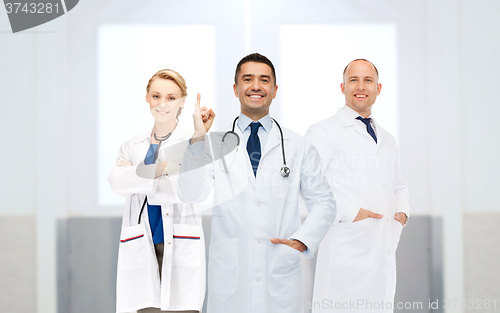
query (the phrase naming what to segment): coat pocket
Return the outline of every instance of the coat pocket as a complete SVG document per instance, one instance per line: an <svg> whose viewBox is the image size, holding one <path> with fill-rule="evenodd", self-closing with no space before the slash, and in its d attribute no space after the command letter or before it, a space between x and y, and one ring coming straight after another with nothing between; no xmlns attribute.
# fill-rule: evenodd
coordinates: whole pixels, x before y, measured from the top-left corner
<svg viewBox="0 0 500 313"><path fill-rule="evenodd" d="M276 198L288 202L296 202L298 198L300 186L300 175L297 171L297 169L294 165L295 163L293 159L287 159L287 165L291 170L290 174L287 178L282 176L280 170L282 166L282 162L281 147L279 157L280 158L275 158L275 161L270 169L270 175L268 179L271 187L270 190L271 194Z"/></svg>
<svg viewBox="0 0 500 313"><path fill-rule="evenodd" d="M281 200L285 200L287 202L296 202L298 199L299 190L300 186L300 182L294 181L294 177L282 177L278 173L273 176L271 191L272 195L276 198Z"/></svg>
<svg viewBox="0 0 500 313"><path fill-rule="evenodd" d="M340 223L334 226L332 236L331 249L330 253L331 259L331 264L335 266L358 267L367 267L372 265L373 261L373 253L374 235L372 222L373 222L372 218L368 218L357 222L349 223Z"/></svg>
<svg viewBox="0 0 500 313"><path fill-rule="evenodd" d="M302 281L301 252L289 246L281 244L278 244L273 246L274 252L268 279L268 290L270 295L275 297L290 298L297 298L302 296Z"/></svg>
<svg viewBox="0 0 500 313"><path fill-rule="evenodd" d="M209 290L211 294L233 294L237 291L239 270L239 238L233 238L235 239L225 240L211 244L209 250L210 255L208 277Z"/></svg>
<svg viewBox="0 0 500 313"><path fill-rule="evenodd" d="M118 270L128 270L133 269L144 266L146 260L145 255L146 243L146 239L144 235L144 229L141 223L137 225L122 228L120 239L120 244L118 256Z"/></svg>
<svg viewBox="0 0 500 313"><path fill-rule="evenodd" d="M172 267L201 267L201 261L200 254L201 252L201 236L202 230L200 225L184 224L173 224L173 254Z"/></svg>

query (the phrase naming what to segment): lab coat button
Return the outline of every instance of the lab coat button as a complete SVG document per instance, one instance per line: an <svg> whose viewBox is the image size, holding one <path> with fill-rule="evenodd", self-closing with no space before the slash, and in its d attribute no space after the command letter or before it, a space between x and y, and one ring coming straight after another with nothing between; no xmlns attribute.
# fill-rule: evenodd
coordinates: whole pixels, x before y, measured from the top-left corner
<svg viewBox="0 0 500 313"><path fill-rule="evenodd" d="M168 242L169 246L171 243L172 242Z"/></svg>
<svg viewBox="0 0 500 313"><path fill-rule="evenodd" d="M379 152L378 151L376 155L379 156Z"/></svg>
<svg viewBox="0 0 500 313"><path fill-rule="evenodd" d="M258 277L256 277L255 280L256 282L260 282L260 278Z"/></svg>
<svg viewBox="0 0 500 313"><path fill-rule="evenodd" d="M384 183L382 187L385 189L386 187L386 185Z"/></svg>
<svg viewBox="0 0 500 313"><path fill-rule="evenodd" d="M259 245L261 244L261 240L259 238L257 241L258 246Z"/></svg>
<svg viewBox="0 0 500 313"><path fill-rule="evenodd" d="M255 203L257 207L260 207L261 205L261 203L259 202L257 202Z"/></svg>
<svg viewBox="0 0 500 313"><path fill-rule="evenodd" d="M167 212L166 215L167 216L170 214Z"/></svg>
<svg viewBox="0 0 500 313"><path fill-rule="evenodd" d="M389 220L389 218L387 216L386 219L387 223Z"/></svg>

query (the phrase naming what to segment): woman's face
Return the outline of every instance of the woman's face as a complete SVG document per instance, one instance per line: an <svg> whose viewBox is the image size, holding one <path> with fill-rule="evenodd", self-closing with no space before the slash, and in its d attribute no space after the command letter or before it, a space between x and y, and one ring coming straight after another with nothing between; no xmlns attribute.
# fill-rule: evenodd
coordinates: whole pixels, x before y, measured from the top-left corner
<svg viewBox="0 0 500 313"><path fill-rule="evenodd" d="M146 100L150 107L151 112L156 121L164 123L167 122L175 122L179 108L184 106L185 97L182 97L182 91L174 81L156 77L151 83L149 91L146 96Z"/></svg>

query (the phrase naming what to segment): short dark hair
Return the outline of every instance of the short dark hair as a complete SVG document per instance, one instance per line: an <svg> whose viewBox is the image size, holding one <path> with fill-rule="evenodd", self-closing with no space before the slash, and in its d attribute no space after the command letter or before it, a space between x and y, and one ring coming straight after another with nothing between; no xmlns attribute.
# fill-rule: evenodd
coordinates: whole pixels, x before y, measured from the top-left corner
<svg viewBox="0 0 500 313"><path fill-rule="evenodd" d="M263 63L267 65L271 68L274 82L274 85L276 85L276 75L274 66L272 62L266 57L265 56L258 53L253 53L248 55L241 59L237 65L234 78L235 82L237 85L237 81L240 70L242 65L249 62Z"/></svg>
<svg viewBox="0 0 500 313"><path fill-rule="evenodd" d="M343 79L345 76L345 72L346 74L347 69L353 62L358 61L365 61L371 64L374 68L376 72L377 76L377 81L379 75L378 70L374 64L368 60L367 59L359 58L348 63L343 72Z"/></svg>

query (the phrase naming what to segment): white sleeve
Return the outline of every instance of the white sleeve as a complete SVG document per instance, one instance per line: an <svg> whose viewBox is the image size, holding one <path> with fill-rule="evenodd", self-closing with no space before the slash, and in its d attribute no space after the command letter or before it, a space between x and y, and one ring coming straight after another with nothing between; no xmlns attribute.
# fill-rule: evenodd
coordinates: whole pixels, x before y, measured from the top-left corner
<svg viewBox="0 0 500 313"><path fill-rule="evenodd" d="M306 245L308 249L303 253L309 258L313 257L321 242L335 219L336 213L336 203L330 187L320 168L320 158L316 149L310 144L306 143L305 154L302 163L302 168L300 182L300 192L306 204L308 215L304 222L295 233L291 237L300 241Z"/></svg>
<svg viewBox="0 0 500 313"><path fill-rule="evenodd" d="M108 173L108 180L113 191L118 194L125 197L132 194L155 194L159 179L155 179L156 164L146 165L133 165L131 151L129 141L123 143L119 151L117 160L115 164ZM132 165L124 166L119 166L123 161L127 161ZM138 170L139 168L140 175L138 175Z"/></svg>
<svg viewBox="0 0 500 313"><path fill-rule="evenodd" d="M209 135L205 140L192 144L187 148L181 163L181 167L179 176L177 182L178 193L181 201L189 203L199 203L205 200L214 186L214 178L213 159L210 152L209 141L210 143Z"/></svg>
<svg viewBox="0 0 500 313"><path fill-rule="evenodd" d="M340 222L349 223L353 222L359 211L360 207L355 198L343 191L335 188L335 184L334 180L335 174L328 169L332 160L332 154L331 147L329 147L326 138L330 138L331 134L321 126L315 124L315 125L310 126L305 135L306 137L310 138L312 143L318 151L321 159L321 165L323 176L324 174L332 188L336 202L336 217L334 223L335 224Z"/></svg>
<svg viewBox="0 0 500 313"><path fill-rule="evenodd" d="M394 188L395 204L396 208L395 213L402 212L406 214L407 218L409 218L410 214L409 195L407 186L403 179L402 172L399 163L399 153L396 145L396 156L394 168Z"/></svg>

